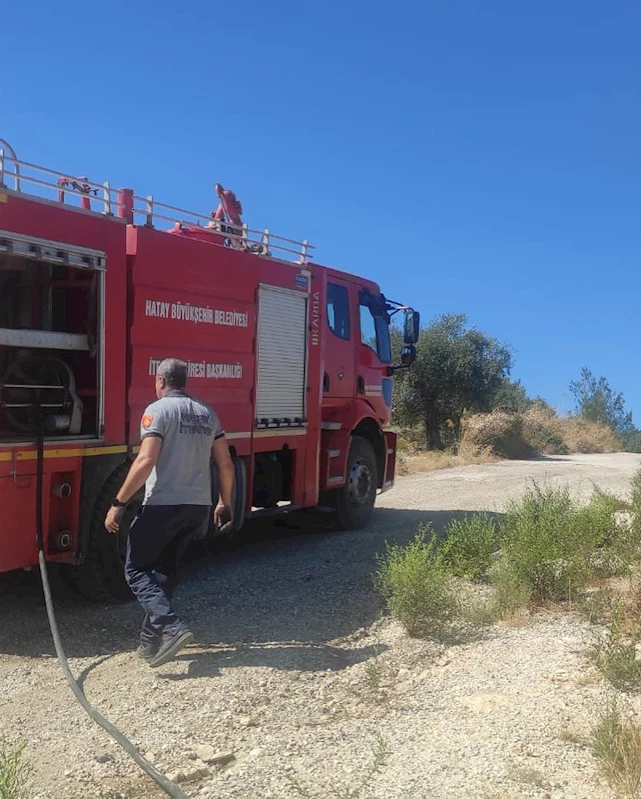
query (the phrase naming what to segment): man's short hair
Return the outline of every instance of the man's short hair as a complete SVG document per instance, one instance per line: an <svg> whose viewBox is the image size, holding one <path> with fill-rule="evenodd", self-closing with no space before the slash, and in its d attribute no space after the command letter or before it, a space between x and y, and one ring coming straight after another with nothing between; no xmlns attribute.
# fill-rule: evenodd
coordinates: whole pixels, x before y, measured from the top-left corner
<svg viewBox="0 0 641 799"><path fill-rule="evenodd" d="M166 385L173 389L181 389L185 388L187 382L188 366L186 362L175 358L168 358L161 361L158 366L156 374L163 379Z"/></svg>

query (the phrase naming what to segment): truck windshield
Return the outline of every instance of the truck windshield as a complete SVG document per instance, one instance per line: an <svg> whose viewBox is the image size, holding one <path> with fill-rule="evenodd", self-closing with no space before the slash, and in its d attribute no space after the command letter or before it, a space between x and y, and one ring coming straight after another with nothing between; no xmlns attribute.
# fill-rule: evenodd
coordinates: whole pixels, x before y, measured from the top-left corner
<svg viewBox="0 0 641 799"><path fill-rule="evenodd" d="M373 349L377 354L380 361L384 363L391 363L392 359L387 316L383 308L377 308L375 303L371 302L371 295L363 295L360 302L360 315L361 343Z"/></svg>

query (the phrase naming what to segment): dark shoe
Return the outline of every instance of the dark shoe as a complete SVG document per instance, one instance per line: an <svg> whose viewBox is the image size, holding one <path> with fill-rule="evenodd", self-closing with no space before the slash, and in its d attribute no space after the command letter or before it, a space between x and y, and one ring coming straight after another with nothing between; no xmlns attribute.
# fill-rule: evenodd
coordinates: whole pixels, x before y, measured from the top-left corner
<svg viewBox="0 0 641 799"><path fill-rule="evenodd" d="M154 668L172 660L175 655L185 646L194 640L193 633L188 630L182 630L172 636L163 636L162 642L156 655L152 657L148 660L150 667Z"/></svg>
<svg viewBox="0 0 641 799"><path fill-rule="evenodd" d="M160 643L153 642L155 643L141 643L135 651L136 655L143 660L148 661L155 657L159 651Z"/></svg>

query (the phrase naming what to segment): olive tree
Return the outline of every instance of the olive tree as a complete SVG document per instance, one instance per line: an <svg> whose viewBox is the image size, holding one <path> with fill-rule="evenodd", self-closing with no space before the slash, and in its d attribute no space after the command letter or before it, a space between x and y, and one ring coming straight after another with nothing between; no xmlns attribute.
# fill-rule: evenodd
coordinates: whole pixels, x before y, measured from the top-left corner
<svg viewBox="0 0 641 799"><path fill-rule="evenodd" d="M448 422L453 426L455 437L459 436L461 418L464 411L486 411L491 409L497 392L504 386L512 364L512 353L508 346L467 324L467 317L463 314L447 314L438 318L421 330L417 347L417 360L411 368L396 372L394 419L400 425L423 425L426 448L443 449L442 431ZM401 331L393 330L394 351L398 352L403 343Z"/></svg>

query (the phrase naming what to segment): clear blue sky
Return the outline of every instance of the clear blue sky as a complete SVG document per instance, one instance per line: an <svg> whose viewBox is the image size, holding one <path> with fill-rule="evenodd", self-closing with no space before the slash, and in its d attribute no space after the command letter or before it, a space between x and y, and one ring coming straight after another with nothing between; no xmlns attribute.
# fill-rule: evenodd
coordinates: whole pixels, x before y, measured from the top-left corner
<svg viewBox="0 0 641 799"><path fill-rule="evenodd" d="M515 370L529 391L566 410L572 403L567 386L585 364L624 395L637 424L641 424L641 371L638 366L641 239L641 4L638 0L538 0L428 0L424 2L261 2L221 3L111 0L107 3L33 0L4 7L0 132L25 160L135 188L137 193L206 212L214 205L211 185L217 180L236 189L249 224L316 243L318 261L375 278L389 297L414 303L426 321L446 311L465 312L472 323L515 347Z"/></svg>

